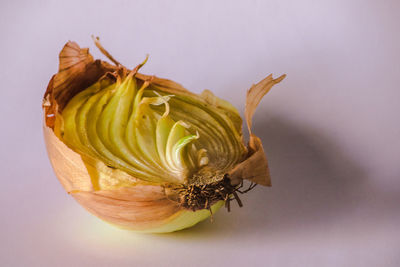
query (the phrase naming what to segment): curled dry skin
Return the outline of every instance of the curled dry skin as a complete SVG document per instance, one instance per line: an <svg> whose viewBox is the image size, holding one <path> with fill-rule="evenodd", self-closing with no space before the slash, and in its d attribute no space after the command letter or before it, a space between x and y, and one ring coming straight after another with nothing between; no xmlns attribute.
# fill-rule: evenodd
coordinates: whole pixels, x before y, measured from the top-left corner
<svg viewBox="0 0 400 267"><path fill-rule="evenodd" d="M251 132L251 120L257 106L263 97L273 85L281 81L285 76L273 79L271 75L249 89L246 98L245 115L250 138L247 148L243 143L241 118L237 110L229 103L215 96L208 89L199 95L192 93L173 81L137 73L145 62L130 71L118 62L95 40L97 46L116 66L100 60L94 60L87 48L81 49L75 42L68 42L61 51L59 70L50 81L43 100L45 118L44 133L49 157L58 178L66 191L88 210L105 221L129 229L146 232L170 232L189 227L206 218L224 204L229 204L229 200L244 180L267 186L271 185L267 162L260 139Z"/></svg>

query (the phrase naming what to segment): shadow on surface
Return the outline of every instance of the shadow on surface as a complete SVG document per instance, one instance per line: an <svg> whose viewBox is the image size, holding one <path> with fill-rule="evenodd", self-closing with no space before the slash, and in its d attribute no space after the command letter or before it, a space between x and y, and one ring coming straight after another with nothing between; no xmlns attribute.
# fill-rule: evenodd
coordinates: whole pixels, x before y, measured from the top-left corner
<svg viewBox="0 0 400 267"><path fill-rule="evenodd" d="M319 224L325 224L347 215L360 203L365 195L365 173L333 143L321 133L303 125L297 125L280 118L269 118L254 122L254 131L263 141L270 166L273 186L269 189L259 186L247 194L242 196L244 207L240 209L234 203L232 213L220 212L215 216L214 223L204 222L191 229L178 232L169 236L173 238L195 238L201 236L218 236L258 234L292 230Z"/></svg>

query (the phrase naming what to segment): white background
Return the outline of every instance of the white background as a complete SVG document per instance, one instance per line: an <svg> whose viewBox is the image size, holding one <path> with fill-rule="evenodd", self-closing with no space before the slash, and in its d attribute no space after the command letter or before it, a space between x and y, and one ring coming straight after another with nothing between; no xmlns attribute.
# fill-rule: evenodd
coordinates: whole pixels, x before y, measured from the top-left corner
<svg viewBox="0 0 400 267"><path fill-rule="evenodd" d="M400 266L400 125L399 121L400 71L399 1L153 1L43 1L0 1L0 98L1 139L0 240L0 265L5 266ZM51 75L57 72L59 51L67 40L77 41L82 47L89 47L96 57L100 56L90 38L91 33L100 36L103 44L116 58L128 67L136 66L149 53L151 58L142 72L172 79L197 93L207 88L231 102L242 111L246 89L272 72L276 76L286 73L288 77L272 90L261 103L254 119L254 132L262 138L269 160L273 181L273 188L258 188L243 197L244 207L217 213L214 223L205 222L192 229L166 235L140 235L110 227L88 213L66 194L53 173L46 154L42 134L41 99Z"/></svg>

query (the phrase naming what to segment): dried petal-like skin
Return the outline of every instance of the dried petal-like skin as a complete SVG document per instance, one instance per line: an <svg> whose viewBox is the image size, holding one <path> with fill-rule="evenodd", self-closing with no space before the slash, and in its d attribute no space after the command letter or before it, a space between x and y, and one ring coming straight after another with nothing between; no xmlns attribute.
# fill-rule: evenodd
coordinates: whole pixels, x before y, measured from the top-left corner
<svg viewBox="0 0 400 267"><path fill-rule="evenodd" d="M195 211L187 210L167 193L165 184L146 181L137 178L121 170L109 167L99 160L79 153L65 144L62 139L60 126L62 118L61 113L71 98L99 80L106 83L116 82L115 72L127 71L119 66L113 66L103 61L94 60L87 49L81 49L75 42L67 42L60 54L60 64L59 71L50 81L43 100L44 118L44 135L49 157L58 178L65 189L70 194L83 206L89 211L103 220L124 228L145 232L170 232L189 227L206 218L210 215L210 211L205 207ZM267 162L260 139L251 133L251 119L258 104L264 94L268 92L271 87L282 80L284 76L274 80L270 76L250 89L247 95L245 115L250 134L250 140L247 149L243 147L243 156L226 172L231 178L233 184L244 179L260 184L270 186L270 180ZM234 137L242 142L241 127L242 121L236 109L229 103L215 96L208 89L200 95L193 94L178 84L172 81L142 74L136 72L136 78L143 83L150 82L152 88L167 93L196 100L201 105L219 110L232 123L231 127L239 135ZM208 207L215 213L225 202L221 200L213 203Z"/></svg>
<svg viewBox="0 0 400 267"><path fill-rule="evenodd" d="M93 187L90 176L84 164L80 155L67 147L54 133L52 129L44 125L44 137L46 144L48 154L52 165L57 177L64 188L68 193L75 191L92 191Z"/></svg>
<svg viewBox="0 0 400 267"><path fill-rule="evenodd" d="M247 91L245 111L245 116L248 129L250 135L249 146L249 156L242 162L233 168L229 173L233 180L244 179L248 180L252 182L266 186L271 186L271 181L267 159L260 139L252 133L251 127L252 125L252 118L258 105L265 94L268 93L272 86L278 83L284 79L286 75L284 75L274 80L270 74L269 76L253 86Z"/></svg>

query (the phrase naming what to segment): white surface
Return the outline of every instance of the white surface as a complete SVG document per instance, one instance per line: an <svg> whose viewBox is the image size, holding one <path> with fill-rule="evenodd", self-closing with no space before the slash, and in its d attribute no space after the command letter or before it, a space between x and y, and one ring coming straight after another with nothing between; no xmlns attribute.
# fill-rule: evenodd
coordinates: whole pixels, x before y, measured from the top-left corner
<svg viewBox="0 0 400 267"><path fill-rule="evenodd" d="M57 1L2 1L0 5L1 103L0 107L1 173L0 205L2 216L0 223L0 265L5 266L400 266L400 166L400 128L399 117L400 47L398 1L151 1ZM44 147L41 129L41 99L51 75L57 71L58 53L66 41L73 40L90 49L95 56L100 56L90 38L91 34L100 35L104 46L126 66L136 66L148 52L151 58L142 72L172 79L197 93L206 87L243 110L245 90L270 73L289 75L262 102L255 116L255 131L262 139L269 158L273 181L273 188L258 188L243 197L244 207L218 213L213 224L206 222L192 229L169 235L139 235L116 229L100 221L85 211L64 192L53 174Z"/></svg>

